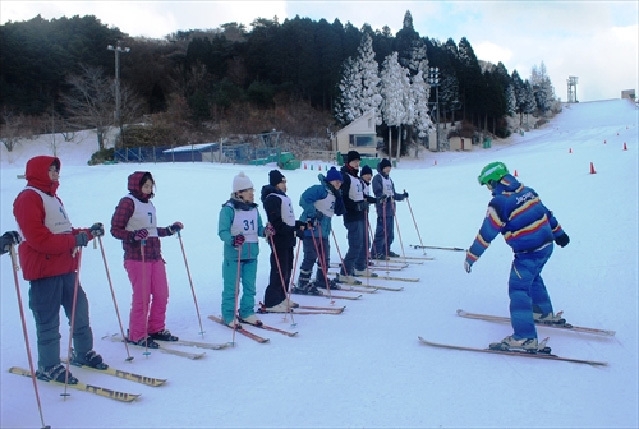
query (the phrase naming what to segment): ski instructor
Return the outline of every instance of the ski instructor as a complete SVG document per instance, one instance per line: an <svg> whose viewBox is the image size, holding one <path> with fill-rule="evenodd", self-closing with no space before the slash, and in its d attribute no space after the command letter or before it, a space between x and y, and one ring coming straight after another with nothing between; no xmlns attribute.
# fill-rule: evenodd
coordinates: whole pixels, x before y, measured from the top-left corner
<svg viewBox="0 0 639 429"><path fill-rule="evenodd" d="M78 260L77 247L86 247L89 240L105 234L102 223L96 223L88 229L78 229L73 227L61 200L56 193L59 183L60 161L57 157L45 156L35 156L26 163L27 186L17 196L13 205L13 213L24 238L18 249L20 263L24 279L30 282L29 297L29 306L34 315L37 335L38 363L37 377L47 381L65 382L66 369L60 360L60 305L70 321L74 315L73 336L74 353L72 358L73 364L84 365L103 370L108 367L93 349L93 336L89 321L89 306L86 295L77 278ZM69 373L68 384L77 384L78 380ZM74 292L77 285L77 300L74 307Z"/></svg>
<svg viewBox="0 0 639 429"><path fill-rule="evenodd" d="M505 338L500 342L490 344L490 348L496 349L535 352L539 347L535 323L566 323L559 316L554 314L551 300L541 276L541 271L553 252L553 241L563 248L570 242L569 237L562 229L552 212L545 207L537 194L533 189L522 184L510 174L505 164L501 162L492 162L484 167L478 177L479 184L488 188L493 195L489 203L486 216L476 237L466 254L464 266L466 272L470 274L472 266L500 232L514 253L509 280L510 312L514 334Z"/></svg>

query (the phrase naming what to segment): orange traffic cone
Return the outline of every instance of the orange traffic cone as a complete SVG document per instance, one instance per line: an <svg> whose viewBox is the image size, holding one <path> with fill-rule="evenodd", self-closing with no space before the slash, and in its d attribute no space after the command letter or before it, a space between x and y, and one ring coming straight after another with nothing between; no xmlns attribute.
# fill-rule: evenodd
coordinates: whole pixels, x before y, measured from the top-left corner
<svg viewBox="0 0 639 429"><path fill-rule="evenodd" d="M322 170L321 163L318 167L318 171L321 171Z"/></svg>
<svg viewBox="0 0 639 429"><path fill-rule="evenodd" d="M572 148L569 148L569 153L573 153Z"/></svg>
<svg viewBox="0 0 639 429"><path fill-rule="evenodd" d="M514 177L518 177L518 173L517 170L514 170Z"/></svg>
<svg viewBox="0 0 639 429"><path fill-rule="evenodd" d="M624 142L623 147L623 151L627 151L627 147L626 142Z"/></svg>
<svg viewBox="0 0 639 429"><path fill-rule="evenodd" d="M590 174L596 174L596 173L593 162L590 162Z"/></svg>

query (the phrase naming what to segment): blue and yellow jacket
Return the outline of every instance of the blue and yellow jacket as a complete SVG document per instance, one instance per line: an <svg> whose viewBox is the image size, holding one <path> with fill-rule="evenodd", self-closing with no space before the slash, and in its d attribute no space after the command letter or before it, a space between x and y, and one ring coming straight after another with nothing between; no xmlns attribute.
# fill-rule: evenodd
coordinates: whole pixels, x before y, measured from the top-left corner
<svg viewBox="0 0 639 429"><path fill-rule="evenodd" d="M553 242L554 238L564 233L556 218L543 204L538 195L533 189L522 184L512 175L506 175L497 183L492 191L493 197L489 203L486 216L476 237L466 255L466 260L472 265L484 252L495 237L501 233L507 243L512 249L514 253L525 253L534 251Z"/></svg>

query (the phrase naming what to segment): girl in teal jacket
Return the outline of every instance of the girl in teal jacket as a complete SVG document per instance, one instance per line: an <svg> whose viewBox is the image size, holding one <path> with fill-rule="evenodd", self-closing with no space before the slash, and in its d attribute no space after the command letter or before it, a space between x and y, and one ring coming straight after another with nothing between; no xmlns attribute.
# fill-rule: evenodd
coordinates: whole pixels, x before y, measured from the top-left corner
<svg viewBox="0 0 639 429"><path fill-rule="evenodd" d="M241 322L260 326L261 322L254 313L256 289L257 259L259 252L258 237L265 236L267 229L263 225L257 206L254 202L254 193L253 182L241 171L233 180L233 192L230 199L222 205L219 217L218 234L224 245L224 257L222 270L224 283L222 294L221 310L224 323L231 327L239 328ZM235 317L235 292L238 270L238 262L242 286L242 295L239 305L239 321Z"/></svg>

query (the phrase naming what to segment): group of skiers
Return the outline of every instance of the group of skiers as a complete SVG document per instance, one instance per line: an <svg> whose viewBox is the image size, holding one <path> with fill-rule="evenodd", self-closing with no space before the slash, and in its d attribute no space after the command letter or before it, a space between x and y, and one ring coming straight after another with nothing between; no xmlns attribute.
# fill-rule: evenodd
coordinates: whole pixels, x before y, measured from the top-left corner
<svg viewBox="0 0 639 429"><path fill-rule="evenodd" d="M269 282L266 288L263 304L267 312L288 312L299 305L290 299L290 294L321 295L320 289L341 289L336 280L328 278L328 268L330 264L330 239L333 216L343 216L348 236L348 251L344 257L339 282L353 282L353 277L367 274L368 204L377 204L378 226L373 244L375 257L379 259L397 255L389 249L394 237L386 228L390 224L393 229L394 200L400 201L408 197L408 193L396 194L390 175L391 165L387 158L381 161L371 189L372 170L368 166L359 173L360 153L350 150L340 173L334 166L324 175L318 174L319 183L306 189L299 198L302 214L296 218L292 200L287 194L287 178L278 170L269 171L269 183L261 188L260 198L267 216L267 222L265 227L254 199L254 185L242 171L234 177L232 197L221 207L218 234L224 245L222 315L224 323L239 329L242 322L258 326L262 323L255 314L257 258L259 252L258 237L266 237L271 249ZM298 281L291 290L289 284L294 262L294 250L297 244L297 237L301 238L303 254ZM318 265L314 281L312 277L314 265ZM239 297L240 278L242 286L241 301ZM238 299L240 311L236 310Z"/></svg>
<svg viewBox="0 0 639 429"><path fill-rule="evenodd" d="M266 238L271 249L269 282L265 290L264 305L269 312L288 312L299 305L290 299L290 294L321 295L320 289L340 289L338 282L352 283L357 276L369 275L369 260L400 256L389 249L393 241L395 202L409 198L407 192L397 193L390 175L391 163L385 158L379 163L374 178L370 166L360 168L361 154L350 150L340 171L333 167L302 193L298 202L303 212L296 218L293 202L287 194L287 178L278 170L271 170L259 196L268 219L265 226L254 198L254 184L242 171L233 178L231 197L221 207L217 233L224 244L221 310L223 322L231 328L241 329L241 324L262 325L255 313L255 303L259 238ZM60 362L59 307L63 307L69 320L73 320L73 363L104 369L108 367L93 349L93 336L89 322L88 301L77 276L82 250L92 240L105 234L104 226L97 222L87 229L74 228L56 191L59 185L60 159L49 156L36 156L28 161L26 167L27 187L15 198L13 210L20 232L8 231L0 237L0 252L5 253L17 245L24 279L30 283L29 304L36 322L38 357L37 376L42 379L78 383ZM509 282L511 322L514 333L498 343L509 349L530 351L538 347L535 321L558 322L540 273L553 251L553 241L564 248L570 241L552 213L543 204L534 190L519 183L502 162L492 162L485 167L477 180L493 193L485 219L473 243L467 251L464 266L467 273L493 240L500 233L515 252ZM154 195L155 182L150 172L136 171L128 177L128 193L119 201L111 220L110 234L123 242L125 270L133 287L127 341L150 348L158 348L158 341L178 341L165 327L168 285L159 238L178 234L185 226L180 222L158 228L155 208L151 201ZM331 221L333 216L343 216L349 246L337 278L329 279ZM304 250L298 280L289 291L289 287L298 237ZM367 212L374 203L377 215L376 229L369 253ZM314 281L311 274L316 263L317 271Z"/></svg>

